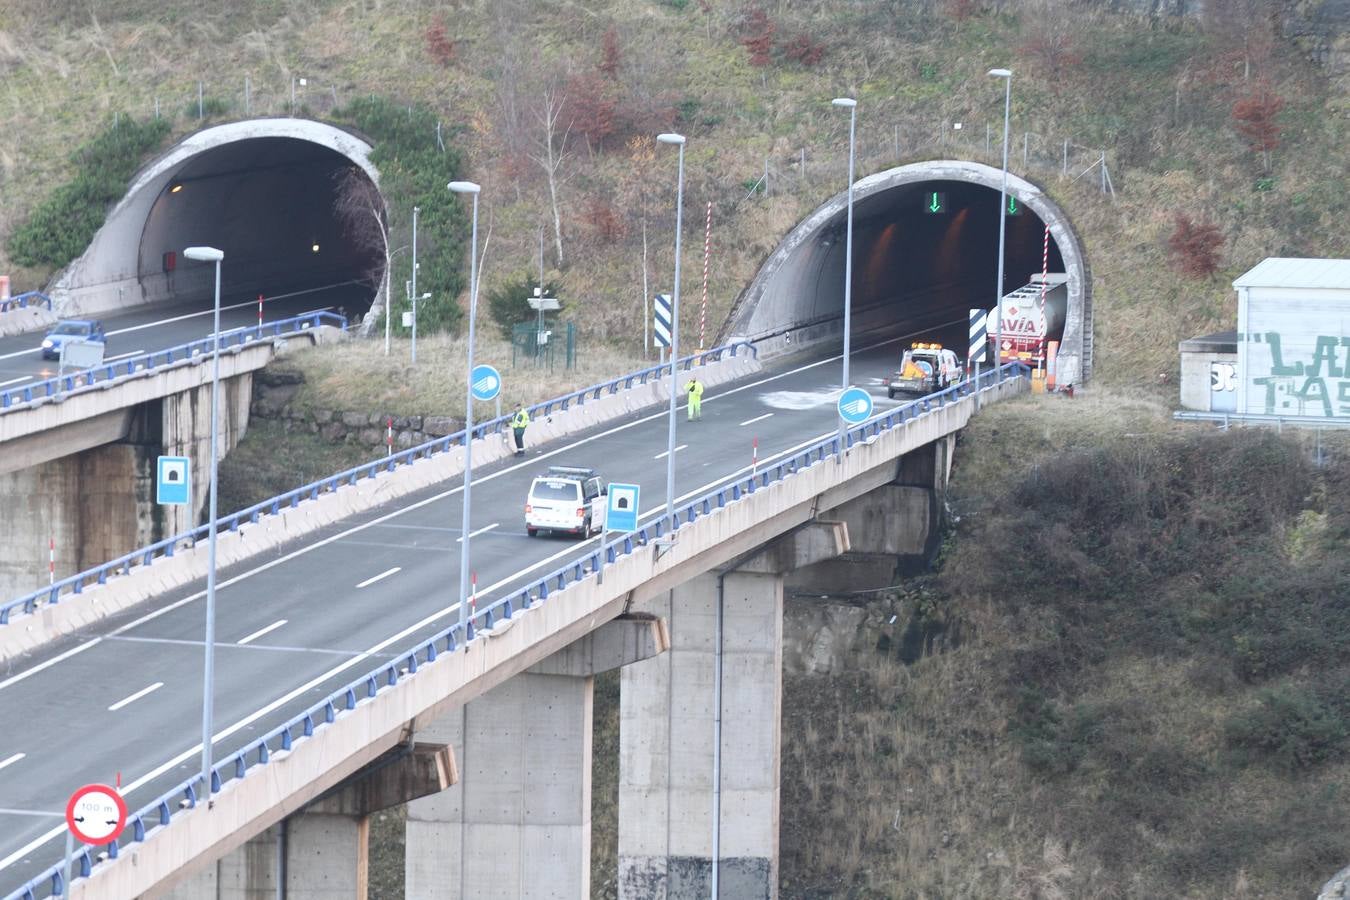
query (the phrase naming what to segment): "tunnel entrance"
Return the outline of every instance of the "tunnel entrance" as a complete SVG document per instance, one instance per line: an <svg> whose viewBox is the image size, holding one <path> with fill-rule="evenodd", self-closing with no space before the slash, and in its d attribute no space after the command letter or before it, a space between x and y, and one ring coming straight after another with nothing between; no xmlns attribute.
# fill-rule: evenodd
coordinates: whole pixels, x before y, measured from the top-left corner
<svg viewBox="0 0 1350 900"><path fill-rule="evenodd" d="M969 309L992 309L997 299L1038 278L1044 270L1065 275L1067 311L1050 338L1060 340L1060 374L1067 384L1091 374L1089 275L1086 260L1068 218L1032 183L1009 174L1004 279L999 291L997 270L1001 170L963 161L939 161L909 165L868 176L855 184L852 283L852 334L854 346L870 338L912 336L918 340L936 340L966 356ZM742 337L760 341L761 352L770 354L841 341L844 291L847 193L840 193L803 220L771 254L736 303L723 329L722 338Z"/></svg>
<svg viewBox="0 0 1350 900"><path fill-rule="evenodd" d="M284 309L341 307L352 317L370 309L384 271L383 249L360 244L346 234L333 209L342 181L335 176L356 166L374 183L378 175L368 163L369 143L355 134L324 124L293 118L232 123L192 134L140 172L127 195L112 212L86 252L65 271L52 288L64 314L90 314L171 301L213 303L214 269L182 259L184 247L208 245L224 251L221 273L223 305L255 297L290 298Z"/></svg>

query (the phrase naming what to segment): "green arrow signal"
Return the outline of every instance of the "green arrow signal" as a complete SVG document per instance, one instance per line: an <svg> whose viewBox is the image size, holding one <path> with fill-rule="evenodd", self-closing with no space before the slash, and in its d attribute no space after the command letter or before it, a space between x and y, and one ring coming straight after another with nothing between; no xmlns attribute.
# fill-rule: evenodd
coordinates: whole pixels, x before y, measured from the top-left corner
<svg viewBox="0 0 1350 900"><path fill-rule="evenodd" d="M940 200L938 192L931 195L931 201L929 211L935 213L940 211Z"/></svg>
<svg viewBox="0 0 1350 900"><path fill-rule="evenodd" d="M1009 196L1007 199L1007 215L1021 215L1022 210L1016 197Z"/></svg>

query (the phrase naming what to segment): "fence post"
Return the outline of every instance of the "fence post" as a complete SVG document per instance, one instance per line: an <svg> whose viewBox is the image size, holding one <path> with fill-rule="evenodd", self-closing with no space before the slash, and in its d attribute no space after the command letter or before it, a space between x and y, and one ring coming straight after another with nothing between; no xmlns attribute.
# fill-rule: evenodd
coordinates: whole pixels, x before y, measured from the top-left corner
<svg viewBox="0 0 1350 900"><path fill-rule="evenodd" d="M245 115L248 116L251 114L251 89L250 76L246 74L245 79Z"/></svg>
<svg viewBox="0 0 1350 900"><path fill-rule="evenodd" d="M199 121L204 117L203 100L203 82L199 79L198 86L198 115Z"/></svg>
<svg viewBox="0 0 1350 900"><path fill-rule="evenodd" d="M1106 184L1105 155L1104 149L1100 151L1100 160L1099 160L1101 171L1101 193L1107 193Z"/></svg>
<svg viewBox="0 0 1350 900"><path fill-rule="evenodd" d="M894 155L896 160L899 160L900 155L899 126L898 123L894 125Z"/></svg>
<svg viewBox="0 0 1350 900"><path fill-rule="evenodd" d="M1069 140L1066 139L1063 144L1063 158L1061 174L1062 177L1067 177L1069 148Z"/></svg>
<svg viewBox="0 0 1350 900"><path fill-rule="evenodd" d="M1024 139L1023 168L1024 172L1027 170L1028 164L1029 136L1030 132L1024 132Z"/></svg>
<svg viewBox="0 0 1350 900"><path fill-rule="evenodd" d="M806 157L804 145L800 151L800 175L802 180L805 180L806 172Z"/></svg>
<svg viewBox="0 0 1350 900"><path fill-rule="evenodd" d="M764 193L767 198L769 195L769 161L767 156L764 163L764 174L763 178L764 182Z"/></svg>
<svg viewBox="0 0 1350 900"><path fill-rule="evenodd" d="M990 125L987 121L986 124L985 151L987 156L990 152L990 143L991 139L990 132Z"/></svg>

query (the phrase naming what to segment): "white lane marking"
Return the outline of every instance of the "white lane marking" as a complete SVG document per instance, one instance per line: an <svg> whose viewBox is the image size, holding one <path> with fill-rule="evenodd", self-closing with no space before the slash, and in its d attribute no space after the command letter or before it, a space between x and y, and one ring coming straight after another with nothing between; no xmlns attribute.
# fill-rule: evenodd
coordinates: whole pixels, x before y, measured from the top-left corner
<svg viewBox="0 0 1350 900"><path fill-rule="evenodd" d="M663 451L652 458L655 459L661 459L667 456L670 451ZM675 446L674 452L678 452L682 450L687 448L688 445L682 445Z"/></svg>
<svg viewBox="0 0 1350 900"><path fill-rule="evenodd" d="M218 584L218 591L311 551L344 539L367 528L385 524L389 520L452 496L463 490L460 485L394 511L325 539L309 544ZM541 455L532 461L518 463L482 477L479 481L487 481L513 473L519 469L537 466L538 462L569 452L580 446L667 416L666 409L562 446ZM721 392L706 402L717 402L729 396L843 359L840 354L828 357ZM0 691L102 642L105 638L101 635L0 682ZM109 633L110 638L133 629L205 596L206 591L200 591L130 622ZM857 348L859 353L900 342L932 330L931 328ZM800 449L835 432L830 431L795 448ZM726 477L750 471L748 466ZM767 457L759 463L762 467L772 457ZM0 870L7 864L0 861ZM532 571L537 565L523 571Z"/></svg>
<svg viewBox="0 0 1350 900"><path fill-rule="evenodd" d="M471 539L494 529L498 528L500 523L494 523L492 524L471 532L468 536ZM456 539L457 542L462 543L465 539L462 537Z"/></svg>
<svg viewBox="0 0 1350 900"><path fill-rule="evenodd" d="M0 770L1 770L25 758L26 754L21 752L12 755L6 759L0 762Z"/></svg>
<svg viewBox="0 0 1350 900"><path fill-rule="evenodd" d="M364 588L401 571L401 567L396 566L357 584L355 588L359 589Z"/></svg>
<svg viewBox="0 0 1350 900"><path fill-rule="evenodd" d="M739 423L740 426L744 426L765 420L775 414L771 412Z"/></svg>
<svg viewBox="0 0 1350 900"><path fill-rule="evenodd" d="M115 712L157 690L163 686L164 682L157 682L109 706L107 711Z"/></svg>
<svg viewBox="0 0 1350 900"><path fill-rule="evenodd" d="M282 619L273 623L250 634L236 642L239 645L246 645L259 638L287 624L288 620Z"/></svg>
<svg viewBox="0 0 1350 900"><path fill-rule="evenodd" d="M28 380L32 380L35 376L30 375L17 378L2 382L0 382L0 387L3 387L23 382Z"/></svg>
<svg viewBox="0 0 1350 900"><path fill-rule="evenodd" d="M138 350L120 354L111 357L107 357L102 361L106 363L139 355L143 355L145 350Z"/></svg>

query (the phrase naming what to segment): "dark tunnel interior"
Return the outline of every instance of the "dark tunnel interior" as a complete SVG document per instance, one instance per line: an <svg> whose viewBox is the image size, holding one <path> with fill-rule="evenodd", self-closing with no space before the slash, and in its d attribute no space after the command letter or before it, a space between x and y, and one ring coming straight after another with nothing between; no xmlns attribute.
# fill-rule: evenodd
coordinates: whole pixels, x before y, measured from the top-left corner
<svg viewBox="0 0 1350 900"><path fill-rule="evenodd" d="M284 138L257 138L224 144L189 159L166 184L147 216L140 243L138 273L142 283L155 289L154 279L164 279L163 290L153 294L183 299L210 298L210 267L185 264L181 249L194 245L208 245L223 250L226 259L221 267L222 295L263 294L269 297L307 291L331 300L339 298L352 314L369 310L383 266L383 246L362 245L343 228L333 206L340 187L336 176L353 165L344 155L313 142Z"/></svg>
<svg viewBox="0 0 1350 900"><path fill-rule="evenodd" d="M959 348L964 358L970 308L994 308L998 258L1000 193L983 185L961 180L937 180L905 183L855 199L852 298L853 340L905 334ZM843 308L846 211L842 208L775 272L755 310L747 312L748 323L738 323L737 333L762 334L789 324L837 319ZM1003 295L1024 285L1042 271L1045 222L1013 197L1007 218ZM1062 255L1052 237L1048 247L1048 272L1064 272Z"/></svg>

